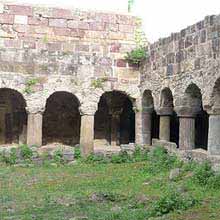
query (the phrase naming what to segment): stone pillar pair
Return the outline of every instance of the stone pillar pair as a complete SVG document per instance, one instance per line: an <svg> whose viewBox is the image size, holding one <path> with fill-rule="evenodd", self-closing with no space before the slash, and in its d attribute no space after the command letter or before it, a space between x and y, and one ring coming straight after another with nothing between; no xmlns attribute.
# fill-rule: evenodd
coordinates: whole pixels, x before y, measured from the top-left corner
<svg viewBox="0 0 220 220"><path fill-rule="evenodd" d="M93 147L94 147L93 143L94 137L94 114L89 115L83 114L82 116L81 114L81 118L80 139L80 144L83 156L84 155L88 155L93 152ZM39 113L30 113L28 114L27 131L27 142L28 146L41 146L42 144L42 127L43 117L41 112Z"/></svg>

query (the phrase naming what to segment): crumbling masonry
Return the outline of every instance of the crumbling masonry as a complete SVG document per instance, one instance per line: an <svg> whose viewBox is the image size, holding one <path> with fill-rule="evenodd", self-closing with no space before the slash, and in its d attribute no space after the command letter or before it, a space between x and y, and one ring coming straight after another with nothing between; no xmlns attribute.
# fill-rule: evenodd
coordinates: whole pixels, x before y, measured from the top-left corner
<svg viewBox="0 0 220 220"><path fill-rule="evenodd" d="M25 143L40 146L53 142L58 142L73 146L79 143L85 155L91 153L96 145L108 145L112 147L131 143L151 145L153 138L175 143L179 150L190 151L196 148L204 148L211 155L220 155L220 16L208 16L202 21L168 37L160 40L149 46L149 57L139 67L128 64L124 58L126 53L135 48L135 31L137 27L137 19L131 15L52 8L6 4L0 6L0 98L0 140L1 144Z"/></svg>

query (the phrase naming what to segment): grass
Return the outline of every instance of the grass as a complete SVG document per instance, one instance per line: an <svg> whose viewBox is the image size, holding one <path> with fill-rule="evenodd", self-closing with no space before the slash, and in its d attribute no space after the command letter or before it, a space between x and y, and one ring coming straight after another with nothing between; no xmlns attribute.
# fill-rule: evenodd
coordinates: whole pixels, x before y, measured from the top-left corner
<svg viewBox="0 0 220 220"><path fill-rule="evenodd" d="M168 169L152 168L156 162L151 154L146 161L119 163L102 162L92 161L79 161L75 164L71 166L65 165L61 165L57 167L49 166L38 166L26 168L2 165L0 167L0 219L4 220L8 219L13 220L69 220L84 219L95 220L140 220L148 219L185 220L218 220L220 215L220 190L218 188L211 188L194 180L196 178L200 180L203 175L202 168L192 168L176 162L173 158L161 156L157 152L158 164L163 160L165 164L169 163ZM174 180L169 180L169 170L174 167L179 167L180 165L183 170L181 177ZM193 178L189 175L195 170L195 178ZM160 218L161 214L166 214ZM208 168L205 167L206 173Z"/></svg>

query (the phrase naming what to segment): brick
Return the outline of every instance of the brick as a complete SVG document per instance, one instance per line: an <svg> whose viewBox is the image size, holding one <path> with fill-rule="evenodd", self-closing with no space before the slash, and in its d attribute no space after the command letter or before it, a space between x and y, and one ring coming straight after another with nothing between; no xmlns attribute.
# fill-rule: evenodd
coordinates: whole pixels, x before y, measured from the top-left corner
<svg viewBox="0 0 220 220"><path fill-rule="evenodd" d="M70 34L71 37L76 37L83 38L85 35L85 31L83 30L75 29L71 29Z"/></svg>
<svg viewBox="0 0 220 220"><path fill-rule="evenodd" d="M0 23L3 24L13 24L14 22L14 15L4 14L0 14Z"/></svg>
<svg viewBox="0 0 220 220"><path fill-rule="evenodd" d="M110 48L110 52L115 53L119 53L121 46L121 44L119 43L114 43L112 44L111 44Z"/></svg>
<svg viewBox="0 0 220 220"><path fill-rule="evenodd" d="M107 80L111 82L118 82L118 78L114 77L108 77Z"/></svg>
<svg viewBox="0 0 220 220"><path fill-rule="evenodd" d="M13 30L19 33L24 33L28 31L28 26L26 25L17 24L13 25Z"/></svg>
<svg viewBox="0 0 220 220"><path fill-rule="evenodd" d="M89 24L89 29L95 31L101 31L105 30L105 26L104 23L96 22L92 22L90 23Z"/></svg>
<svg viewBox="0 0 220 220"><path fill-rule="evenodd" d="M122 59L117 59L119 60L115 60L115 66L120 67L126 67L127 63L126 60Z"/></svg>
<svg viewBox="0 0 220 220"><path fill-rule="evenodd" d="M7 39L3 41L5 42L4 43L5 47L11 48L20 49L22 45L22 42L19 40Z"/></svg>
<svg viewBox="0 0 220 220"><path fill-rule="evenodd" d="M37 25L48 26L49 22L47 18L37 17L28 17L28 24L31 25Z"/></svg>
<svg viewBox="0 0 220 220"><path fill-rule="evenodd" d="M98 63L99 65L108 66L112 66L112 62L111 58L107 57L103 57L99 59Z"/></svg>
<svg viewBox="0 0 220 220"><path fill-rule="evenodd" d="M70 29L66 28L53 28L53 31L55 35L62 36L69 36L71 33Z"/></svg>
<svg viewBox="0 0 220 220"><path fill-rule="evenodd" d="M36 44L35 41L23 41L23 48L34 49L36 48Z"/></svg>
<svg viewBox="0 0 220 220"><path fill-rule="evenodd" d="M67 26L70 28L76 29L89 30L89 23L87 22L79 21L69 20Z"/></svg>
<svg viewBox="0 0 220 220"><path fill-rule="evenodd" d="M134 31L134 26L121 24L119 26L119 31L127 33L133 33Z"/></svg>
<svg viewBox="0 0 220 220"><path fill-rule="evenodd" d="M51 51L57 51L61 50L62 46L62 44L58 42L53 42L55 43L48 43L47 46L48 50Z"/></svg>
<svg viewBox="0 0 220 220"><path fill-rule="evenodd" d="M53 9L52 10L52 16L55 18L62 18L69 19L73 18L73 16L71 10L65 9L61 9L55 8Z"/></svg>
<svg viewBox="0 0 220 220"><path fill-rule="evenodd" d="M32 7L28 6L16 5L8 5L9 12L10 14L21 15L31 16L33 14Z"/></svg>
<svg viewBox="0 0 220 220"><path fill-rule="evenodd" d="M65 19L49 19L49 26L54 27L59 27L63 28L67 27L67 20Z"/></svg>
<svg viewBox="0 0 220 220"><path fill-rule="evenodd" d="M111 31L115 32L119 31L119 26L120 25L111 23L107 23L105 24L105 28L107 31Z"/></svg>
<svg viewBox="0 0 220 220"><path fill-rule="evenodd" d="M22 24L27 25L28 21L28 17L27 16L19 15L15 15L14 22L16 24Z"/></svg>
<svg viewBox="0 0 220 220"><path fill-rule="evenodd" d="M90 52L89 51L89 45L76 45L76 51Z"/></svg>

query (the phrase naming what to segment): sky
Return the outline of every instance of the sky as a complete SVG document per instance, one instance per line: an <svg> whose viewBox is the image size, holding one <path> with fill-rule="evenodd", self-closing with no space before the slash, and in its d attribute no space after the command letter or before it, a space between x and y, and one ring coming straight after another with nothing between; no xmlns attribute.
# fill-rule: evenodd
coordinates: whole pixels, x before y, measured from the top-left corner
<svg viewBox="0 0 220 220"><path fill-rule="evenodd" d="M143 27L146 34L147 38L150 42L154 42L160 38L169 36L172 32L179 32L180 30L201 20L207 15L220 14L220 0L134 0L135 2L132 11L133 14L138 16L142 18L143 22ZM15 2L22 3L48 5L69 8L69 7L76 8L94 9L99 10L122 12L127 12L127 4L128 0L13 0L4 2Z"/></svg>

